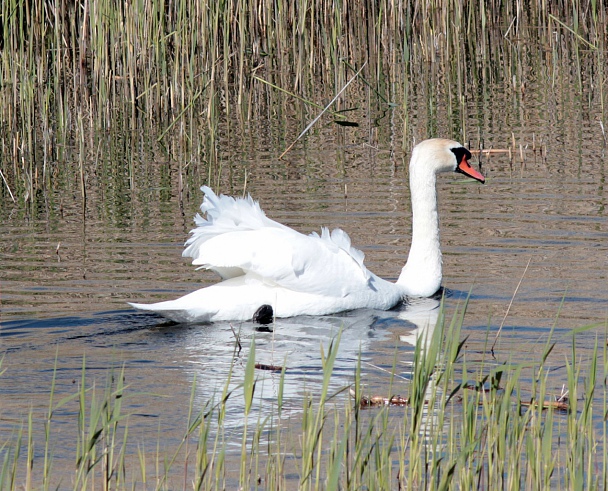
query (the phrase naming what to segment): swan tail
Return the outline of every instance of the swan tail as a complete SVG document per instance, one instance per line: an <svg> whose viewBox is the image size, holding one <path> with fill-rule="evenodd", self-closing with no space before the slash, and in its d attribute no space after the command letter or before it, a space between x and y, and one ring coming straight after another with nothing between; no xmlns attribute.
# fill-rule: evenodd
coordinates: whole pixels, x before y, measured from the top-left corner
<svg viewBox="0 0 608 491"><path fill-rule="evenodd" d="M154 312L166 318L178 323L189 323L194 322L201 323L210 322L211 314L206 315L199 311L194 316L188 308L181 308L175 305L175 301L166 301L149 304L126 302L132 307L138 310L152 312Z"/></svg>
<svg viewBox="0 0 608 491"><path fill-rule="evenodd" d="M138 310L147 311L153 311L155 310L153 306L155 304L144 304L131 302L127 302L127 304L134 308Z"/></svg>

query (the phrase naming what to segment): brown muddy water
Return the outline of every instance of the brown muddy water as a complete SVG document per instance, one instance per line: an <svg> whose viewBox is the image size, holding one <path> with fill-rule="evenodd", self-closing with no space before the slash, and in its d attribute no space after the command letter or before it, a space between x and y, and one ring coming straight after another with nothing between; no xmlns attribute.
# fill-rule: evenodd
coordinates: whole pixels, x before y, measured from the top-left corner
<svg viewBox="0 0 608 491"><path fill-rule="evenodd" d="M359 352L369 393L385 394L390 383L390 371L396 359L397 380L394 391L405 393L416 331L430 328L437 313L437 301L417 301L391 312L357 311L331 316L277 320L273 332L259 332L251 322L195 326L171 324L154 315L137 312L126 305L126 301L149 302L174 298L216 281L212 274L196 271L180 254L203 196L197 188L206 183L224 194L251 193L270 217L307 233L325 226L343 228L365 255L369 270L394 281L408 253L411 217L407 181L408 151L403 151L404 106L369 108L369 91L362 83L350 96L349 103L358 108L347 116L360 126L338 126L327 117L281 161L276 158L312 118L273 107L219 130L225 132L218 154L219 168L213 173L201 163L192 171L184 160L157 157L143 150L150 144L145 132L101 145L87 171L87 200L82 200L77 176L61 174L55 185L37 195L31 204L14 203L5 195L0 213L1 311L0 442L12 438L31 413L37 438L44 442L44 423L54 376L56 401L77 391L84 361L88 386L105 387L110 368L124 371L129 393L122 406L129 425L129 451L134 457L140 448L153 458L156 452L174 452L186 429L191 393L196 408L222 392L234 356L236 330L245 349L235 360L232 387L241 384L248 345L255 335L259 362L288 366L285 382L286 411L296 428L304 396L319 390L322 376L320 346L326 347L341 327L344 331L332 383L335 388L352 383ZM483 139L486 148L511 150L482 157L485 186L450 175L438 179L447 316L471 294L462 334L467 337L464 353L470 365L533 362L539 358L553 324L556 346L549 358L549 392L557 395L566 381L565 359L589 360L595 343L605 345L608 322L608 229L606 179L607 161L601 110L592 87L577 88L575 74L562 76L553 87L531 73L524 93L505 78L483 88L483 97L469 97L463 109L472 149ZM417 141L429 136L455 137L448 92L426 93L433 81L416 88L407 109L409 131ZM71 482L77 436L77 401L71 401L55 412L52 425L53 467L64 486ZM254 405L261 418L276 408L278 375L262 371ZM243 400L238 390L228 405L225 427L236 435L243 424ZM240 456L240 436L234 440L235 470ZM492 357L487 348L503 325ZM572 337L573 329L594 326ZM39 459L44 447L39 443L35 453Z"/></svg>

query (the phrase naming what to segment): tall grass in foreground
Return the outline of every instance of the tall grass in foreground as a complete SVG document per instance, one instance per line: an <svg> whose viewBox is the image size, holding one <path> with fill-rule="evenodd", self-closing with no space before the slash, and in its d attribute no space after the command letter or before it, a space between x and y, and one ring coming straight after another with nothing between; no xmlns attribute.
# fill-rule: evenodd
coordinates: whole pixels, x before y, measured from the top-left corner
<svg viewBox="0 0 608 491"><path fill-rule="evenodd" d="M282 389L286 370L281 373L276 405L254 416L256 378L254 341L251 346L241 385L234 387L231 373L220 397L197 408L193 390L188 421L184 421L184 436L177 449L165 454L159 449L154 456L140 448L137 455L129 454L129 404L138 394L129 395L120 370L110 370L105 388L99 392L93 383L88 390L84 362L79 391L56 402L52 388L44 442L33 441L35 423L31 418L16 430L11 441L0 442L0 489L51 489L59 485L55 473L61 474L60 488L85 489L375 489L605 489L608 475L605 420L608 370L606 352L600 353L597 344L589 364L580 364L574 351L567 365L569 404L563 411L548 403L547 384L551 372L545 362L553 346L549 338L539 358L528 365L489 365L470 370L460 333L465 309L459 310L448 324L442 314L430 341L421 338L416 348L408 385L408 405L404 408L386 406L362 410L363 387L360 366L353 367L353 392L344 387L331 389L331 377L341 333L322 354L323 376L320 392L304 395L300 430L288 429L282 404ZM51 430L55 410L74 403L78 406L73 422L79 434L72 472L53 468ZM224 427L226 412L240 387L245 409L238 432L228 435ZM522 395L521 373L531 368L534 372L531 399ZM233 445L240 440L240 452ZM391 383L387 396L395 389Z"/></svg>

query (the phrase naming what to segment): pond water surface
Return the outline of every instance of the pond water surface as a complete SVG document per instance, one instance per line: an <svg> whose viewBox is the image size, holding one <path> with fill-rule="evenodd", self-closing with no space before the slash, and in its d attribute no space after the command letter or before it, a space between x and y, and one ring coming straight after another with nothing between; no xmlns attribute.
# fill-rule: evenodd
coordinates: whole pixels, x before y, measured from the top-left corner
<svg viewBox="0 0 608 491"><path fill-rule="evenodd" d="M0 348L3 354L0 381L0 441L11 439L32 413L35 431L42 435L54 376L56 401L78 391L84 358L88 386L105 387L109 369L122 370L132 396L125 399L134 456L141 447L153 455L159 443L170 452L177 448L186 429L191 396L198 407L222 391L235 356L235 332L239 333L244 348L233 367L233 387L242 383L247 347L255 335L259 362L286 366L286 409L296 423L304 395L318 390L322 379L320 346L327 347L340 328L344 330L332 383L335 388L352 383L356 359L361 351L365 381L371 393L385 394L395 358L399 374L409 371L416 328L428 329L438 309L436 300L418 301L391 312L357 311L331 316L278 320L272 332L259 332L253 322L179 326L129 308L126 301L147 302L172 299L217 280L211 273L197 271L180 255L202 197L198 187L208 183L221 193L241 195L246 188L270 217L306 233L328 226L347 230L354 245L365 252L367 267L384 278L395 280L407 256L411 221L407 175L408 152L401 149L403 115L399 107L368 114L361 109L350 116L360 127L343 127L326 120L282 160L275 158L284 148L273 135L285 131L284 123L268 110L243 123L233 149L225 144L220 153L223 168L219 178L210 178L206 168L184 173L184 161L155 159L133 151L129 170L115 166L116 154L104 154L87 170L88 194L83 203L76 177L65 177L27 206L4 199L0 214L1 292ZM599 105L588 104L594 93L579 94L566 77L560 88L549 88L531 74L524 101L504 80L485 88L487 98L471 98L466 107L471 120L470 135L482 128L485 147L512 151L482 157L485 186L456 175L441 176L438 182L447 316L470 295L463 331L469 361L528 362L539 359L552 325L556 344L547 362L554 370L547 382L551 393L558 394L566 380L565 359L572 356L573 339L579 359L589 360L595 343L605 344L608 321L608 226L605 182L607 161ZM53 414L54 468L65 484L71 482L77 431L77 402L72 400ZM455 137L444 104L448 94L436 94L439 112L430 118L422 89L419 103L410 103L408 113L416 140L431 136ZM275 404L279 374L262 373L256 406L262 415ZM242 397L235 395L226 415L226 426L237 431L243 423ZM366 88L351 96L355 105L365 106ZM486 346L503 326L491 360ZM305 124L290 113L287 126L301 129ZM145 134L133 139L132 147L147 145ZM596 326L572 337L572 330L590 325ZM397 382L396 392L407 392L406 381ZM240 441L234 443L238 462ZM480 141L471 137L472 149Z"/></svg>

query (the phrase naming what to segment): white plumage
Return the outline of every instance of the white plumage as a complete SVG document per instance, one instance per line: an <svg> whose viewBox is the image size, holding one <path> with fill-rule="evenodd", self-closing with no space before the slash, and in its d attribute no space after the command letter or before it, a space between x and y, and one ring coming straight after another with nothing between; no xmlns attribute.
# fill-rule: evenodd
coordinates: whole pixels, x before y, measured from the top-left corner
<svg viewBox="0 0 608 491"><path fill-rule="evenodd" d="M288 317L300 315L321 315L359 308L390 309L399 303L406 295L431 296L441 285L441 258L435 188L436 173L456 170L483 182L483 176L469 166L470 153L455 141L433 139L422 142L414 149L410 165L410 184L412 197L413 221L412 247L406 264L397 283L388 282L371 273L363 264L364 254L353 247L347 234L339 228L331 231L324 227L320 234L304 235L267 217L252 197L236 198L216 194L205 185L200 189L206 194L200 209L204 213L195 217L196 226L186 244L183 256L191 257L194 265L214 271L220 275L222 281L174 300L152 304L130 304L138 309L153 311L178 322L208 322L224 320L249 320L262 304L272 305L275 317Z"/></svg>

